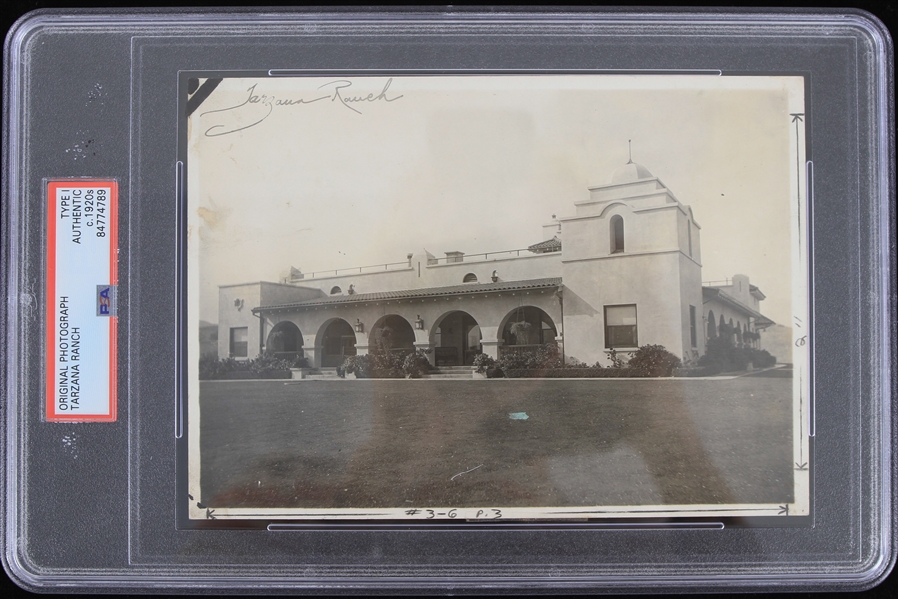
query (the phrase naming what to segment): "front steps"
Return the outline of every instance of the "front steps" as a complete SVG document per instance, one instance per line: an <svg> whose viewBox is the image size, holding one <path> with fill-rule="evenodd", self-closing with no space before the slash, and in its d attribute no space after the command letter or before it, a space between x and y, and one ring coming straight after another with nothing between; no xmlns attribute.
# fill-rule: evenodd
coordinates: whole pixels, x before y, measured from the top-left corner
<svg viewBox="0 0 898 599"><path fill-rule="evenodd" d="M426 374L422 374L422 378L429 379L473 379L474 366L441 366L440 367L436 367Z"/></svg>
<svg viewBox="0 0 898 599"><path fill-rule="evenodd" d="M337 373L334 367L328 368L321 368L316 372L310 372L304 377L308 380L339 380L340 378Z"/></svg>

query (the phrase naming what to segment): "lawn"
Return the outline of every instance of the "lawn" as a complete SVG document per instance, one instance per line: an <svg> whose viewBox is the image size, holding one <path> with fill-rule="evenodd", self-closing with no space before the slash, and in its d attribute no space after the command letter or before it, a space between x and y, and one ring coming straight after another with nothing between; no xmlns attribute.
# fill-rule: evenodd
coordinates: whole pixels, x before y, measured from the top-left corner
<svg viewBox="0 0 898 599"><path fill-rule="evenodd" d="M203 503L213 507L271 507L340 508L424 506L543 506L768 503L793 501L792 472L791 380L785 378L746 377L729 380L388 380L272 382L201 382L201 482Z"/></svg>

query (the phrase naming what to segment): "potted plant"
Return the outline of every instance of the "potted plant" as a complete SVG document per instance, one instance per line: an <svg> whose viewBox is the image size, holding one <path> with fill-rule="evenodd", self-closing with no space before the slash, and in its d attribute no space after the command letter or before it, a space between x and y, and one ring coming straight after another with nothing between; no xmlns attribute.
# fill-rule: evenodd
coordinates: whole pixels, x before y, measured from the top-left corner
<svg viewBox="0 0 898 599"><path fill-rule="evenodd" d="M528 321L521 321L519 322L515 322L510 325L510 332L515 338L517 345L527 345L529 342L530 333L532 326Z"/></svg>

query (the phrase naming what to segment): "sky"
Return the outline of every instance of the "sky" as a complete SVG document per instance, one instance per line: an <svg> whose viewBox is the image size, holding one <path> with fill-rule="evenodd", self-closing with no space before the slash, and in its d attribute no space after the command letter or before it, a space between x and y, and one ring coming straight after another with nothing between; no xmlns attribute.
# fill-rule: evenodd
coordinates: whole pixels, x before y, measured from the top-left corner
<svg viewBox="0 0 898 599"><path fill-rule="evenodd" d="M484 76L225 79L188 120L188 243L198 276L192 283L201 320L217 322L218 285L264 280L281 281L293 265L304 272L400 261L423 247L439 257L454 249L470 253L522 248L542 240L542 224L575 213L574 202L589 199L588 187L609 183L613 171L628 161L628 141L632 140L632 160L646 167L683 203L690 206L701 229L703 280L710 282L745 273L767 296L760 309L777 323L792 324L793 272L802 269L797 257L797 193L796 150L803 161L803 122L794 123L790 114L804 112L802 79L792 77L646 76L577 75L573 76Z"/></svg>

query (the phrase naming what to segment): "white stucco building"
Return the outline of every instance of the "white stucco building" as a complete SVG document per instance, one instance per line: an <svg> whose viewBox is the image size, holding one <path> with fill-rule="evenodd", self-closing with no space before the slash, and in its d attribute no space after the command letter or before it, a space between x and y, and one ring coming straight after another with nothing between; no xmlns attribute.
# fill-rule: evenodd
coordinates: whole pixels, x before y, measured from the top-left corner
<svg viewBox="0 0 898 599"><path fill-rule="evenodd" d="M371 351L388 330L393 348L434 348L430 358L438 365L470 365L478 352L498 357L503 353L554 341L568 358L606 364L609 349L626 352L646 344L660 344L687 361L703 355L707 337L716 335L722 321L739 331L755 332L774 323L761 314L759 303L765 297L743 274L718 284L701 284L701 229L691 210L643 166L629 162L614 172L609 183L589 188L587 198L575 203L573 214L555 219L543 226L543 240L526 248L471 255L456 250L438 258L422 248L393 263L303 274L295 268L285 282L256 282L219 287L218 357L250 358L266 350L291 356L301 353L316 367L336 367L346 356Z"/></svg>

